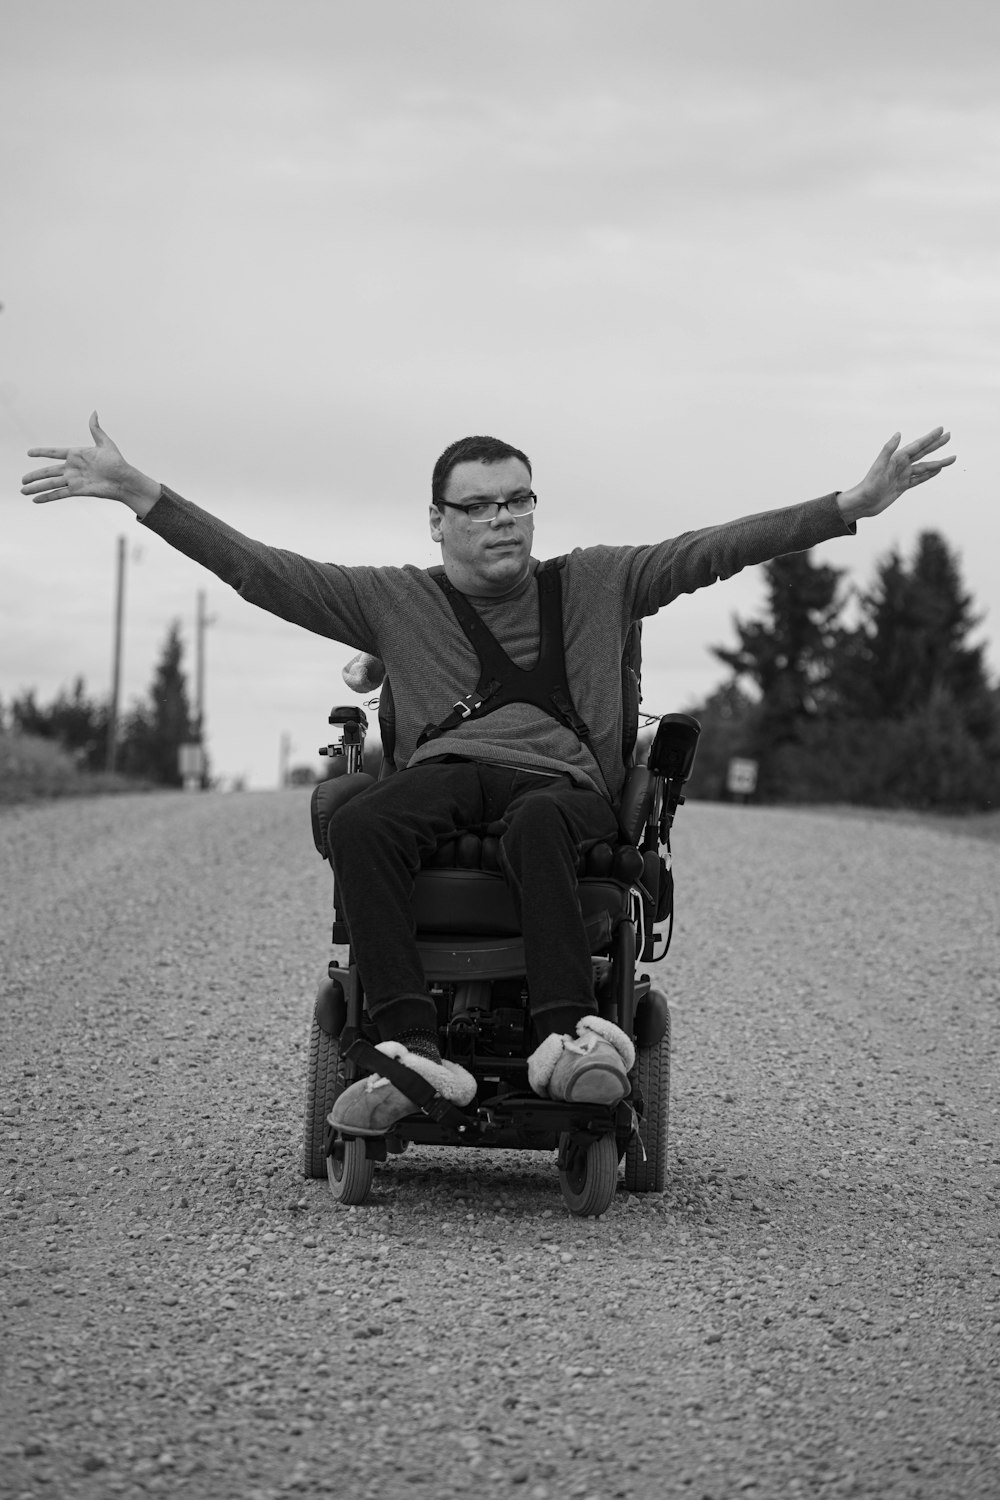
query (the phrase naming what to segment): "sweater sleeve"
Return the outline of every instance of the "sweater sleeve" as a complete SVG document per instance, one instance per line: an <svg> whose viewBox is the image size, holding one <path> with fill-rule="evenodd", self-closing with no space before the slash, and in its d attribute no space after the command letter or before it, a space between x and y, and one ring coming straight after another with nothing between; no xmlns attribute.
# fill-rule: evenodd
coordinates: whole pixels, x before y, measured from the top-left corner
<svg viewBox="0 0 1000 1500"><path fill-rule="evenodd" d="M685 533L664 543L625 549L629 580L627 593L631 599L631 619L651 615L677 597L731 577L745 568L787 554L806 550L827 540L856 533L856 525L845 521L837 504L837 491L821 498L744 517L734 521Z"/></svg>
<svg viewBox="0 0 1000 1500"><path fill-rule="evenodd" d="M209 569L249 602L289 622L362 651L376 652L376 630L362 602L373 593L365 584L365 576L379 570L346 567L315 561L250 538L162 485L160 497L140 522L183 554Z"/></svg>

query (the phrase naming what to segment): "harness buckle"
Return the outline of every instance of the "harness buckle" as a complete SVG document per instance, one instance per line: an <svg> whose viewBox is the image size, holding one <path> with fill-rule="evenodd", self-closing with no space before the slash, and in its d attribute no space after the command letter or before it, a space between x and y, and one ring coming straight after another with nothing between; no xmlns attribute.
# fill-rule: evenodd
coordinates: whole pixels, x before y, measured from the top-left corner
<svg viewBox="0 0 1000 1500"><path fill-rule="evenodd" d="M453 704L453 710L459 714L464 721L470 718L474 712L480 708L484 700L476 694L470 694Z"/></svg>

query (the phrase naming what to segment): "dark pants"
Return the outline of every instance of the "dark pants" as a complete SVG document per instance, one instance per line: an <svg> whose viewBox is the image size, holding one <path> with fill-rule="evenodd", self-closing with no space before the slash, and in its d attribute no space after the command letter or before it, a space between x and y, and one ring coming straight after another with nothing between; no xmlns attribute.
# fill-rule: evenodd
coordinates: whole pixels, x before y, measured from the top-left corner
<svg viewBox="0 0 1000 1500"><path fill-rule="evenodd" d="M548 777L487 764L448 758L404 770L356 796L333 814L328 832L340 908L346 917L370 1015L384 1041L412 1028L437 1028L436 1009L427 992L415 938L411 904L413 877L441 842L458 830L498 822L507 825L500 842L501 863L521 922L532 1014L539 1041L552 1032L573 1032L579 1018L596 1010L590 953L575 886L578 855L601 840L615 841L618 822L611 807L598 793L576 786L566 776Z"/></svg>

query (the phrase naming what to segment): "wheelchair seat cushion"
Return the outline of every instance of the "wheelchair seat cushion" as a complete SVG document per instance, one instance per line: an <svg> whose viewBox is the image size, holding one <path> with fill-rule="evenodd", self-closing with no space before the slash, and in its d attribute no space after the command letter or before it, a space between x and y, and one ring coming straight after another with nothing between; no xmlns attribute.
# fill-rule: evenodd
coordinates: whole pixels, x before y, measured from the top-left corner
<svg viewBox="0 0 1000 1500"><path fill-rule="evenodd" d="M602 840L587 851L579 866L578 875L618 880L631 884L642 876L642 857L637 847L653 797L655 779L646 767L632 767L629 773L618 813L622 842L614 846ZM466 869L500 873L499 845L506 825L499 821L476 829L460 830L442 843L426 863L428 869ZM338 808L376 782L369 774L361 772L327 779L314 786L311 801L312 827L315 846L323 858L329 858L328 833L330 820Z"/></svg>
<svg viewBox="0 0 1000 1500"><path fill-rule="evenodd" d="M479 870L425 868L415 877L413 893L413 913L418 934L449 936L518 936L521 929L510 890L502 875ZM616 880L584 877L578 883L578 894L585 923L604 914L614 921L628 913L630 887Z"/></svg>
<svg viewBox="0 0 1000 1500"><path fill-rule="evenodd" d="M519 936L520 926L500 862L500 839L507 826L501 822L459 831L438 846L414 881L413 908L417 933L436 936ZM579 898L585 921L597 933L628 913L630 887L644 875L643 856L634 843L613 844L601 840L583 853L578 864ZM328 833L330 820L338 807L373 784L375 779L363 772L322 781L313 789L312 806L313 837L320 854L329 859Z"/></svg>

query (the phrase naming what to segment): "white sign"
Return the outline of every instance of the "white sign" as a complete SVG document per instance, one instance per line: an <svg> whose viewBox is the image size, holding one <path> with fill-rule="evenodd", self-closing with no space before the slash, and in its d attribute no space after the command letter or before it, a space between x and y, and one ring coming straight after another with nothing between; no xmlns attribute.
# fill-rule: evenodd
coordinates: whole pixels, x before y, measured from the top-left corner
<svg viewBox="0 0 1000 1500"><path fill-rule="evenodd" d="M755 760L734 757L729 760L727 772L727 791L732 795L751 795L756 791L758 764Z"/></svg>
<svg viewBox="0 0 1000 1500"><path fill-rule="evenodd" d="M179 761L179 773L184 778L200 778L203 770L203 746L199 743L188 743L180 745L178 749Z"/></svg>
<svg viewBox="0 0 1000 1500"><path fill-rule="evenodd" d="M204 768L204 753L201 743L188 743L178 747L179 770L185 791L200 791Z"/></svg>

